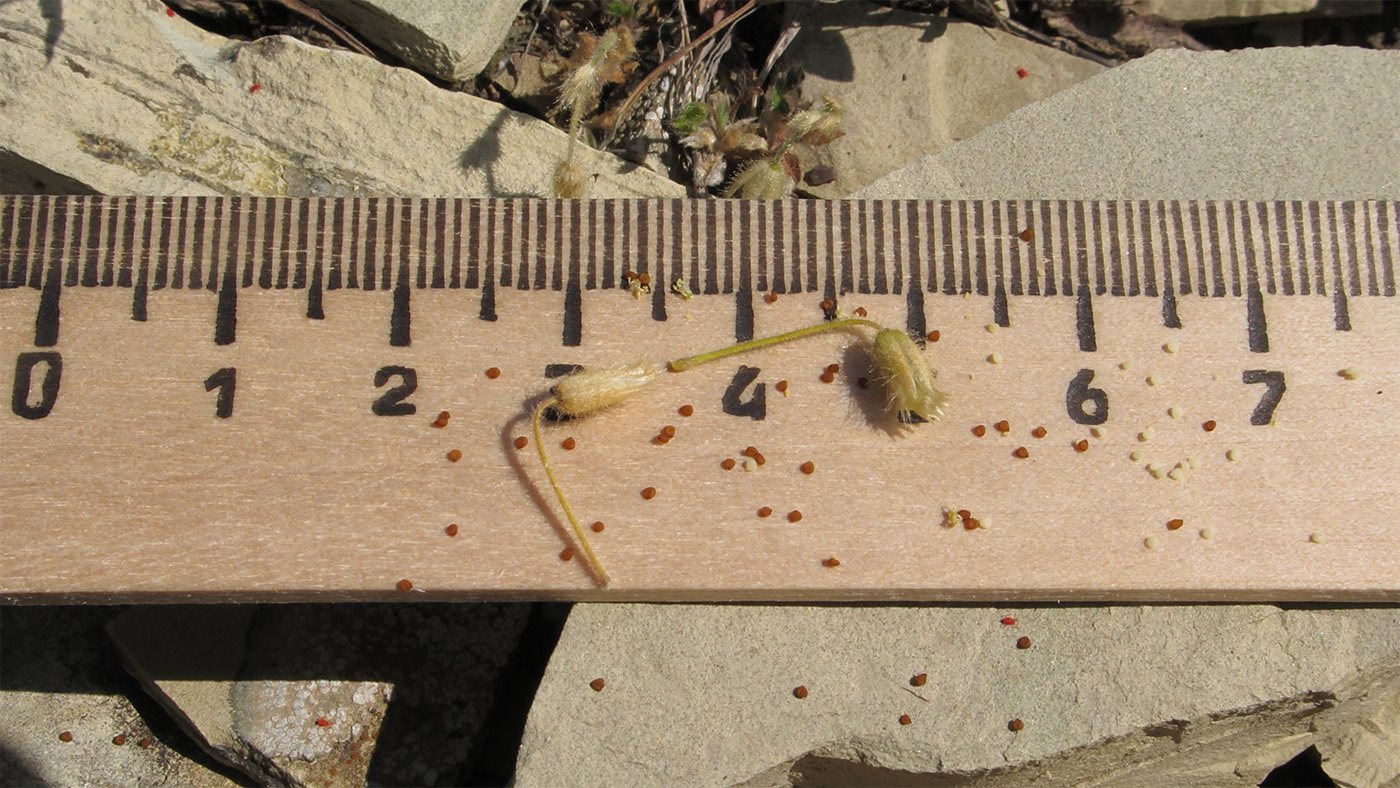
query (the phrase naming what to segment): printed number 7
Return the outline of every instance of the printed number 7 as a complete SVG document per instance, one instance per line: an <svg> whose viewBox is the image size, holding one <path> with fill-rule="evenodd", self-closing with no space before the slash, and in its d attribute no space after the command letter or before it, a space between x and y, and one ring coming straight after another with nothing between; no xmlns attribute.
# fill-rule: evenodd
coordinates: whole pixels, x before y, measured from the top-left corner
<svg viewBox="0 0 1400 788"><path fill-rule="evenodd" d="M1243 383L1247 384L1264 383L1266 389L1251 417L1250 424L1258 426L1268 425L1272 423L1274 411L1278 405L1286 389L1284 373L1280 371L1255 370L1243 370Z"/></svg>

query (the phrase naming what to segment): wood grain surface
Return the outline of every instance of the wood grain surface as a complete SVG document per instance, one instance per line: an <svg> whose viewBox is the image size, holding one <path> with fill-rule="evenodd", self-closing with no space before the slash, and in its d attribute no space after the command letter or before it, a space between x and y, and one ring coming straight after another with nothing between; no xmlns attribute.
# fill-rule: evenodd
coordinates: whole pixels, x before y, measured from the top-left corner
<svg viewBox="0 0 1400 788"><path fill-rule="evenodd" d="M1392 601L1400 596L1400 475L1395 472L1400 325L1393 272L1400 259L1400 207L1393 203L792 202L0 197L0 391L11 394L0 432L0 597L23 602L530 598L692 600L1253 600ZM837 331L659 378L652 389L607 412L545 427L547 447L571 499L614 581L604 590L564 548L576 547L527 437L529 409L570 366L662 361L823 321L823 301L919 337L953 402L943 422L904 425L885 410L889 397L869 367L870 331ZM945 511L963 509L985 527L948 527ZM629 293L626 272L649 274L651 292ZM766 461L746 472L743 451L752 445Z"/></svg>

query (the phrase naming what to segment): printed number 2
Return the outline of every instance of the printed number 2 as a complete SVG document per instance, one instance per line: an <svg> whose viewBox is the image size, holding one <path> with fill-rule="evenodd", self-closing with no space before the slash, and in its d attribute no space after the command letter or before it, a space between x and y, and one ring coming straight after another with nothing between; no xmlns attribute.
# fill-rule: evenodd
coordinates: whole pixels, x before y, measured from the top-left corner
<svg viewBox="0 0 1400 788"><path fill-rule="evenodd" d="M387 391L372 403L372 413L381 416L393 416L412 415L416 413L416 405L403 401L417 389L416 369L401 366L391 365L380 368L375 374L374 383L376 388L384 387L391 377L400 377L403 382Z"/></svg>
<svg viewBox="0 0 1400 788"><path fill-rule="evenodd" d="M1244 384L1263 383L1267 387L1251 416L1250 424L1257 426L1268 425L1272 423L1274 411L1278 405L1286 389L1284 373L1280 371L1255 370L1244 370L1242 378Z"/></svg>

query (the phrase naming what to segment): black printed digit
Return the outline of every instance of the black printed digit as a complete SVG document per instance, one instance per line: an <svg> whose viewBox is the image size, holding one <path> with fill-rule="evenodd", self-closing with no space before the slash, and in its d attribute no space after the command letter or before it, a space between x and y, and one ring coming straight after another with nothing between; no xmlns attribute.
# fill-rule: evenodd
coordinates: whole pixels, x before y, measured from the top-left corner
<svg viewBox="0 0 1400 788"><path fill-rule="evenodd" d="M416 414L416 405L403 401L417 389L416 369L395 365L381 367L375 374L374 383L376 388L384 387L391 378L400 378L402 382L398 385L391 388L373 402L372 412L380 416L400 416Z"/></svg>

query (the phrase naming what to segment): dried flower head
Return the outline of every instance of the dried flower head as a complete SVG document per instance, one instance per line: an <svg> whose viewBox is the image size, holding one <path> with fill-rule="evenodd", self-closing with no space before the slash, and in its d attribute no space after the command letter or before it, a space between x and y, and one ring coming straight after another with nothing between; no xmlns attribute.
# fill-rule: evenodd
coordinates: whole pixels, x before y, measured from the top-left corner
<svg viewBox="0 0 1400 788"><path fill-rule="evenodd" d="M553 175L552 186L553 195L558 198L571 199L580 199L585 197L587 193L588 180L581 165L571 157L560 162Z"/></svg>
<svg viewBox="0 0 1400 788"><path fill-rule="evenodd" d="M725 193L726 197L739 197L747 199L779 199L791 196L795 181L781 157L760 159L751 163L735 178Z"/></svg>
<svg viewBox="0 0 1400 788"><path fill-rule="evenodd" d="M844 135L839 128L844 115L844 108L834 99L828 97L823 100L822 106L798 112L787 124L792 139L805 144L817 146L826 144Z"/></svg>
<svg viewBox="0 0 1400 788"><path fill-rule="evenodd" d="M581 370L561 378L554 388L555 409L568 416L580 416L590 414L618 404L646 388L662 370L658 365L647 361L629 365Z"/></svg>
<svg viewBox="0 0 1400 788"><path fill-rule="evenodd" d="M882 329L875 336L872 358L877 373L890 392L890 405L900 413L915 414L930 423L942 417L949 398L935 386L936 375L919 348L902 330Z"/></svg>

